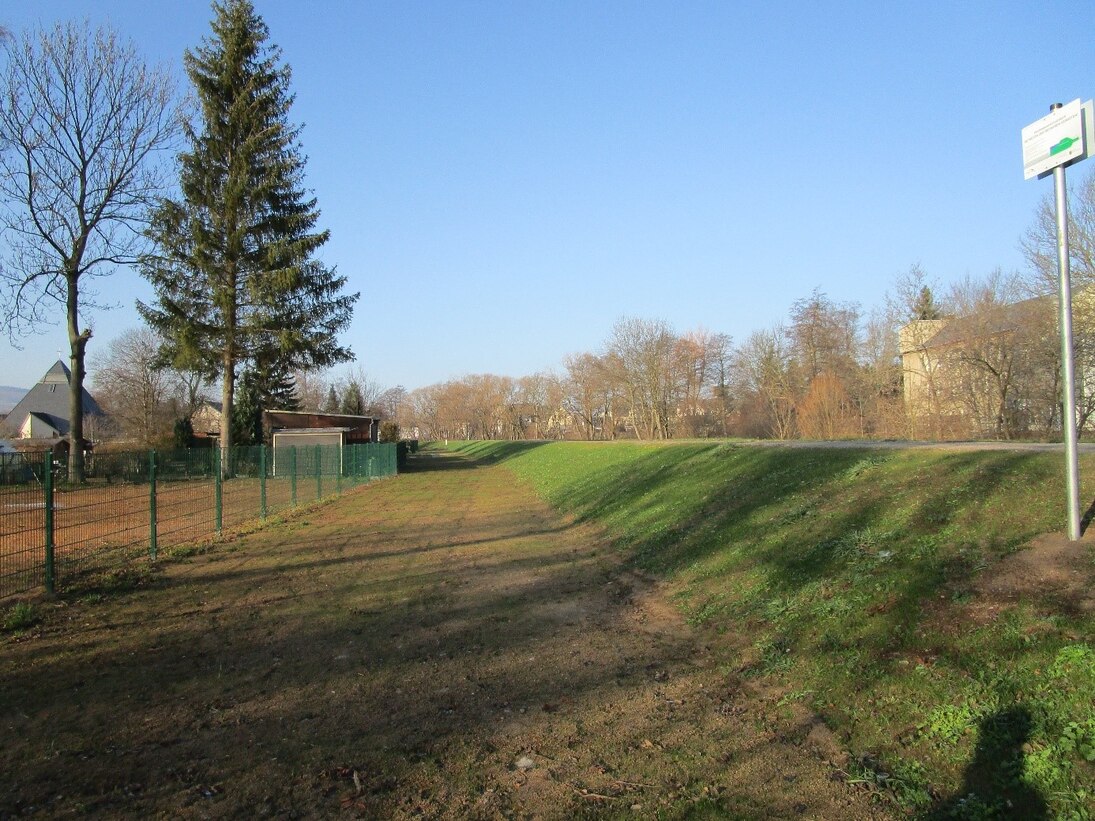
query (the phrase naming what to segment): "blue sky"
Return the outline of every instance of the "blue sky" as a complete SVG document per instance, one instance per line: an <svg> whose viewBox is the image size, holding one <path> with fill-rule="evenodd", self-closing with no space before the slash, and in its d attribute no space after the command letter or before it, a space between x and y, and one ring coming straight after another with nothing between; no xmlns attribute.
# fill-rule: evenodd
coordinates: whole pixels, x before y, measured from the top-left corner
<svg viewBox="0 0 1095 821"><path fill-rule="evenodd" d="M598 349L620 315L665 319L681 332L701 326L740 340L785 318L790 304L818 287L834 299L878 305L897 276L918 262L939 283L1025 265L1017 245L1050 181L1023 181L1019 130L1048 112L1049 103L1095 95L1095 49L1076 2L529 2L255 2L294 73L294 120L302 123L308 178L333 237L321 254L363 293L346 339L371 379L409 389L469 373L521 375L561 366L565 354ZM0 7L0 23L14 29L67 18L109 23L135 41L149 59L171 65L185 88L180 55L207 35L211 11L203 1L53 0ZM121 270L98 286L122 308L91 314L90 366L114 336L140 323L131 302L152 295L136 274ZM0 342L0 384L31 386L67 346L61 327L22 342L22 352Z"/></svg>

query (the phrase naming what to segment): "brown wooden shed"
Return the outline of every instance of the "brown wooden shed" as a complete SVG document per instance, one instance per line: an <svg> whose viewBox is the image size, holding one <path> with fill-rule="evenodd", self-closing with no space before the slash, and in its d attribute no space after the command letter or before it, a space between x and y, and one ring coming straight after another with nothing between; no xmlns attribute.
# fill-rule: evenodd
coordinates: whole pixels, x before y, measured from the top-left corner
<svg viewBox="0 0 1095 821"><path fill-rule="evenodd" d="M264 411L264 426L268 435L268 441L272 441L274 433L285 430L300 431L308 429L345 429L343 444L375 443L379 441L379 433L380 419L370 416L299 411L279 411Z"/></svg>

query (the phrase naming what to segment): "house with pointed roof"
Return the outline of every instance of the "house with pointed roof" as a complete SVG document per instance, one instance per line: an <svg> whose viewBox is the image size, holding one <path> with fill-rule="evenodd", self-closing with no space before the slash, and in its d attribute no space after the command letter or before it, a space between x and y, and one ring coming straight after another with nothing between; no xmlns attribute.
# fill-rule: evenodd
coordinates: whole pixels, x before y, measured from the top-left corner
<svg viewBox="0 0 1095 821"><path fill-rule="evenodd" d="M15 406L3 422L3 433L23 446L44 445L51 446L68 435L71 425L69 399L72 372L59 359L45 374L42 378ZM82 404L85 420L93 422L106 416L97 402L85 388L82 392Z"/></svg>

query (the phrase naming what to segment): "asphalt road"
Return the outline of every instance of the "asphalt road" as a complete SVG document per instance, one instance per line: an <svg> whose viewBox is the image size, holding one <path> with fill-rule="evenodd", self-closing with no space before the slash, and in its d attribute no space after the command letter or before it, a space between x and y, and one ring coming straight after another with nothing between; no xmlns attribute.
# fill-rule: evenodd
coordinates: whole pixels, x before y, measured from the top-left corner
<svg viewBox="0 0 1095 821"><path fill-rule="evenodd" d="M932 442L904 440L827 440L823 441L795 440L741 440L734 443L746 446L800 448L823 448L846 449L862 448L873 449L921 449L967 451L1016 451L1039 452L1065 452L1063 443L995 441ZM1079 443L1078 450L1082 453L1095 453L1095 443Z"/></svg>

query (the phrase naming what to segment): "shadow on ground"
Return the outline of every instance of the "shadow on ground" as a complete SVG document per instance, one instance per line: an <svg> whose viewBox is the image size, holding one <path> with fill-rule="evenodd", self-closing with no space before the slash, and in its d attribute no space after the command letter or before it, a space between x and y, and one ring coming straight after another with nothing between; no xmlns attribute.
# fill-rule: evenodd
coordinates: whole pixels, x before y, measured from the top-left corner
<svg viewBox="0 0 1095 821"><path fill-rule="evenodd" d="M713 666L671 607L661 605L646 581L630 573L598 532L555 515L504 471L459 469L469 459L438 456L438 468L351 492L336 504L164 569L153 584L94 600L69 599L52 604L41 628L6 643L0 661L0 719L7 739L0 751L0 817L42 814L213 816L488 817L581 817L650 812L744 816L877 817L864 798L829 778L833 771L804 745L805 734L776 738L765 716Z"/></svg>
<svg viewBox="0 0 1095 821"><path fill-rule="evenodd" d="M1039 791L1023 784L1016 776L1022 772L1026 744L1029 740L1032 721L1029 711L1023 706L1014 706L989 714L979 723L978 741L973 758L966 767L962 785L954 797L923 817L927 821L942 821L955 818L1010 818L1038 821L1049 817L1047 804Z"/></svg>

